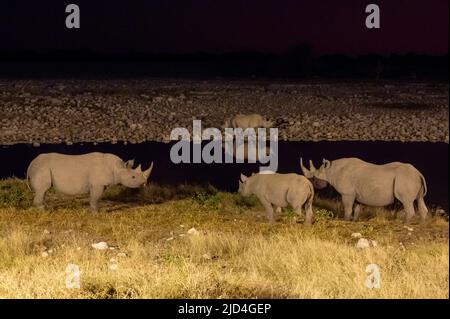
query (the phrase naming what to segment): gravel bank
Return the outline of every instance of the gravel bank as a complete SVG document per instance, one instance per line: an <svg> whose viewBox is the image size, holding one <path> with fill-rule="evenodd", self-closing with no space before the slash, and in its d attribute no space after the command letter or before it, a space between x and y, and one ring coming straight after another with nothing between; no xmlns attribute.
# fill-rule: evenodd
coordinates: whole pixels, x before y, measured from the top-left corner
<svg viewBox="0 0 450 319"><path fill-rule="evenodd" d="M139 80L135 79L113 80L14 80L0 79L0 144L35 143L114 142L136 143L146 141L168 141L171 130L176 127L192 127L192 119L202 119L205 125L220 127L228 116L240 113L259 113L273 120L279 129L281 139L294 141L351 140L416 141L449 142L448 108L449 98L448 83L384 82L331 82L321 81L300 83L264 81L200 80Z"/></svg>

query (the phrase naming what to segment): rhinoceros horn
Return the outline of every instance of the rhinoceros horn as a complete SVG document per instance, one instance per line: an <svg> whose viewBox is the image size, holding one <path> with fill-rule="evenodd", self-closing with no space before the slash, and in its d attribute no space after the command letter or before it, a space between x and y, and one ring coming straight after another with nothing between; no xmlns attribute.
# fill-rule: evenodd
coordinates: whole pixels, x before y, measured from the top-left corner
<svg viewBox="0 0 450 319"><path fill-rule="evenodd" d="M153 168L153 161L150 166L147 170L143 172L144 177L145 177L147 180L150 175Z"/></svg>
<svg viewBox="0 0 450 319"><path fill-rule="evenodd" d="M300 162L301 168L303 173L305 177L309 178L313 178L314 177L314 173L316 169L315 168L312 161L310 159L310 170L308 170L303 164L302 159L301 157Z"/></svg>
<svg viewBox="0 0 450 319"><path fill-rule="evenodd" d="M142 173L142 171L141 164L139 164L137 168L134 170L138 173Z"/></svg>

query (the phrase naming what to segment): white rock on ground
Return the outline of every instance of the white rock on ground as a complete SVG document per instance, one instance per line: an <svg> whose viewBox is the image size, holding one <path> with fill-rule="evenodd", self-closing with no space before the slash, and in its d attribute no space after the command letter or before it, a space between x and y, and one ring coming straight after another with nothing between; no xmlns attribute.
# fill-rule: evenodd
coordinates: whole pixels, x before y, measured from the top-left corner
<svg viewBox="0 0 450 319"><path fill-rule="evenodd" d="M212 258L210 254L208 253L206 253L202 255L202 258L206 260L211 260Z"/></svg>
<svg viewBox="0 0 450 319"><path fill-rule="evenodd" d="M102 241L102 242L95 243L91 245L94 249L100 250L104 250L108 249L108 245L107 243Z"/></svg>
<svg viewBox="0 0 450 319"><path fill-rule="evenodd" d="M109 265L109 269L114 270L118 270L119 267L117 263L114 263Z"/></svg>
<svg viewBox="0 0 450 319"><path fill-rule="evenodd" d="M370 246L370 244L368 240L364 238L360 238L357 243L356 246L356 248L363 249L369 248Z"/></svg>
<svg viewBox="0 0 450 319"><path fill-rule="evenodd" d="M187 234L192 235L198 236L200 234L198 230L197 231L194 227L190 229L187 231Z"/></svg>

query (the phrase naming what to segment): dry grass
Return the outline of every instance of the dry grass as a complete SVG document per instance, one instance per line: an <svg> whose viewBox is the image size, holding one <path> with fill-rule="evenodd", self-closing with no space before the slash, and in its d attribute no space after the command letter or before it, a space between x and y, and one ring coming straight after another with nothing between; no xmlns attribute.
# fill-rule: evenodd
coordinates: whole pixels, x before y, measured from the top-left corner
<svg viewBox="0 0 450 319"><path fill-rule="evenodd" d="M449 257L448 222L440 217L431 218L426 225L413 225L413 232L404 228L400 220L392 220L392 216L381 216L354 223L332 218L329 209L333 205L323 200L316 201L322 208L315 207L317 221L310 229L294 221L292 211L286 210L274 226L267 224L259 206L253 199L244 199L235 194L217 192L213 188L167 187L152 187L142 192L130 192L117 188L110 190L102 204L102 212L94 215L89 212L86 198L72 199L50 193L46 212L29 207L31 195L21 180L0 181L0 298L264 298L449 298ZM364 284L366 278L365 267L374 262L381 268L381 289L367 289ZM78 264L81 272L81 289L67 289L65 268L70 263ZM361 232L364 237L378 242L378 246L362 250L355 248L356 239L350 237L353 232ZM101 251L92 248L90 244L103 240L115 248ZM188 235L187 230L194 227L199 231L199 235ZM118 264L116 271L108 268L113 263ZM41 257L44 251L51 252L47 257Z"/></svg>

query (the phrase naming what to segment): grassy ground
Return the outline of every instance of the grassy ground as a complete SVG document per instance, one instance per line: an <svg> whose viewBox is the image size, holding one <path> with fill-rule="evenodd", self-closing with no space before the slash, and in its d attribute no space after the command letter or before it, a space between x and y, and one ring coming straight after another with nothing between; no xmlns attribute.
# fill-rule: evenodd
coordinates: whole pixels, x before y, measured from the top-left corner
<svg viewBox="0 0 450 319"><path fill-rule="evenodd" d="M334 218L335 203L318 198L315 208L316 222L310 229L295 221L292 211L285 210L275 225L268 225L257 201L252 198L243 198L236 194L216 192L213 188L182 186L169 188L152 186L140 191L131 191L117 187L109 190L101 204L101 213L90 214L86 197L72 198L50 193L45 212L31 207L31 194L23 180L0 180L0 298L271 298L449 298L449 260L448 221L441 217L433 217L424 225L411 225L412 230L405 227L393 212L380 211L373 217L375 212L368 209L362 221L354 223ZM366 265L376 263L380 267L381 285L380 289L368 289L364 284L367 276ZM81 272L79 289L67 289L65 282L68 275L65 270L69 263L77 264ZM359 231L366 239L377 241L377 246L364 249L355 248L357 240L350 235ZM90 245L104 240L113 249L97 250Z"/></svg>

